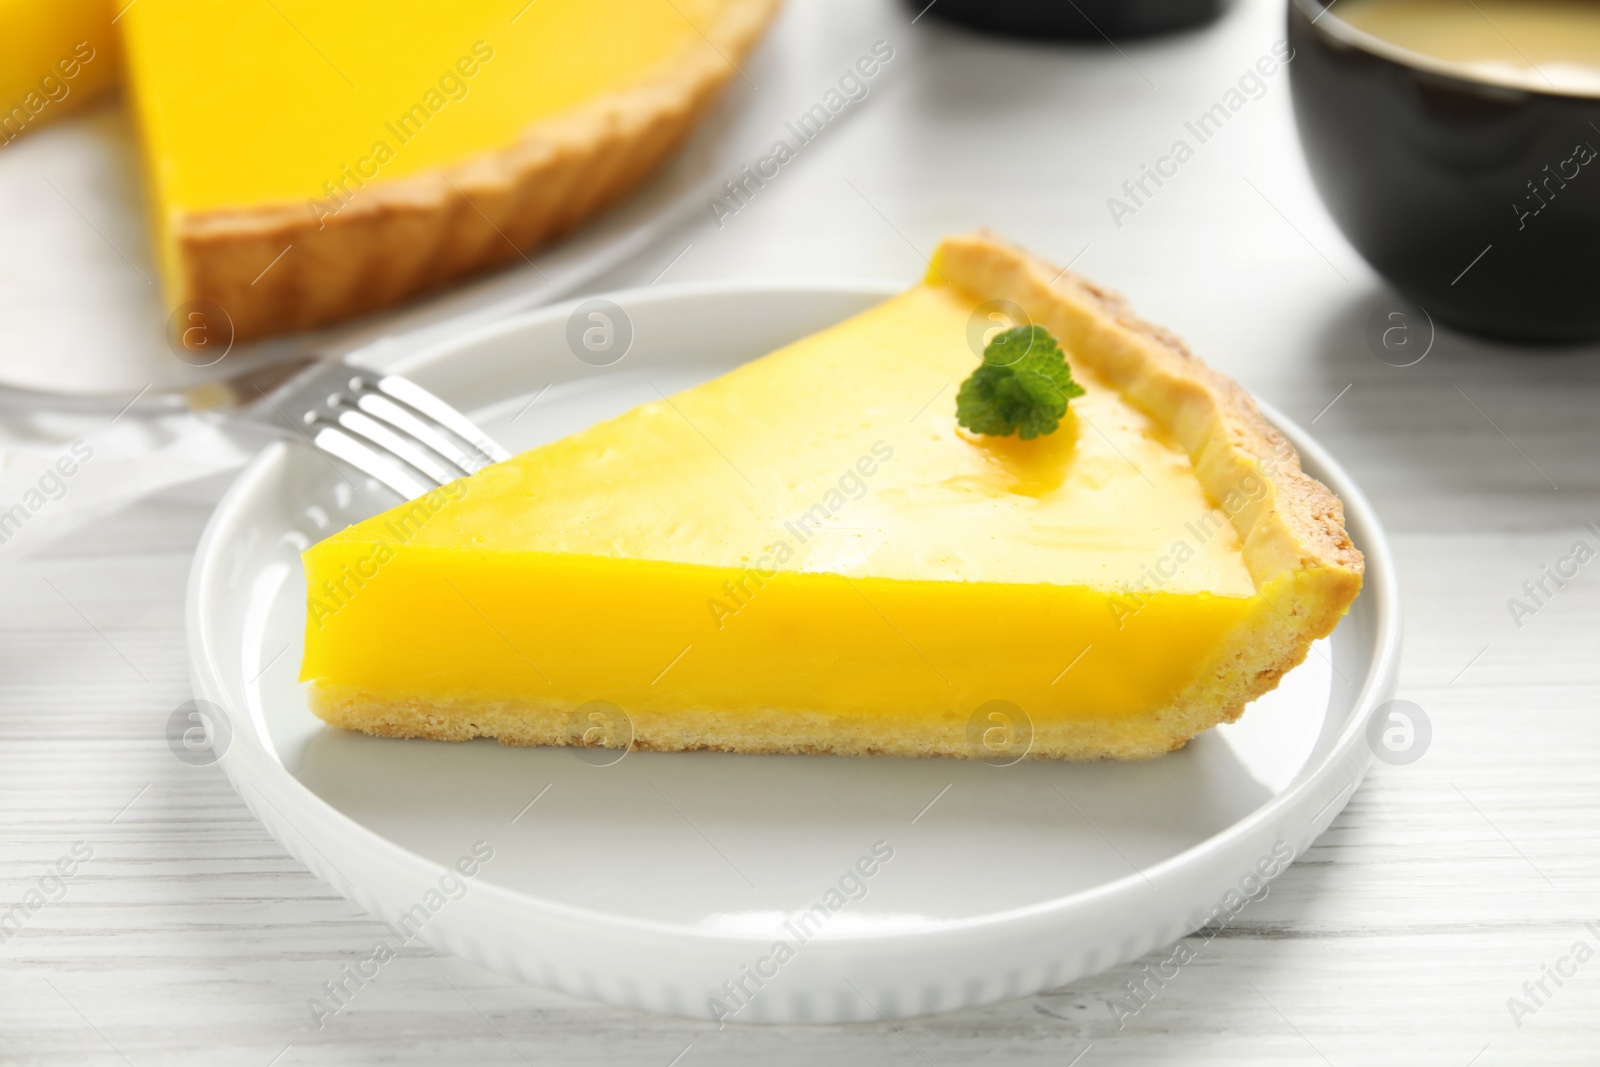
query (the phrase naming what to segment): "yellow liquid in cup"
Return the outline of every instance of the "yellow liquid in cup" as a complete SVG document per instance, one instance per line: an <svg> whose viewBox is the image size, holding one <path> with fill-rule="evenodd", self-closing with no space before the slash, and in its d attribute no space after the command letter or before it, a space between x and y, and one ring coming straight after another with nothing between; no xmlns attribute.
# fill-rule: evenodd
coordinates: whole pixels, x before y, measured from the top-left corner
<svg viewBox="0 0 1600 1067"><path fill-rule="evenodd" d="M1600 96L1600 4L1591 0L1337 0L1329 15L1395 46L1461 67L1473 78L1525 88Z"/></svg>

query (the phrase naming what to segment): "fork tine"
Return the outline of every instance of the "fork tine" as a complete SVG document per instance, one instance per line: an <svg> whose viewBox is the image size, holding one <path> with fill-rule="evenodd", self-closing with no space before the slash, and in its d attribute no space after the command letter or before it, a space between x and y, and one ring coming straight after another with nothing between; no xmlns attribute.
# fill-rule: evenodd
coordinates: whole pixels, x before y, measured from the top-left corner
<svg viewBox="0 0 1600 1067"><path fill-rule="evenodd" d="M339 413L338 420L341 427L393 453L441 486L461 476L415 443L361 411L345 409Z"/></svg>
<svg viewBox="0 0 1600 1067"><path fill-rule="evenodd" d="M493 462L501 462L512 457L464 416L438 397L405 378L389 375L378 379L377 386L381 391L424 414L460 437Z"/></svg>
<svg viewBox="0 0 1600 1067"><path fill-rule="evenodd" d="M258 389L258 400L244 411L246 420L294 433L318 449L349 464L410 500L508 457L508 453L456 409L409 380L342 362L329 362L310 367L269 393Z"/></svg>
<svg viewBox="0 0 1600 1067"><path fill-rule="evenodd" d="M359 408L368 415L400 432L419 440L447 460L463 474L470 474L489 464L479 457L475 457L399 404L382 394L374 392L363 392L356 401Z"/></svg>
<svg viewBox="0 0 1600 1067"><path fill-rule="evenodd" d="M432 488L419 481L393 459L377 452L340 429L325 425L318 430L313 439L315 446L348 463L384 484L407 500L414 500L426 494Z"/></svg>

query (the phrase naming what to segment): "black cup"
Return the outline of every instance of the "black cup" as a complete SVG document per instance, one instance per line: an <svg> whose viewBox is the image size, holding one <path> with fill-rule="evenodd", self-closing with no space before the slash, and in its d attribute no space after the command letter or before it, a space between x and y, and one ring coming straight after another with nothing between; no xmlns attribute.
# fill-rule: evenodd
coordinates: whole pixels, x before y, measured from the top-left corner
<svg viewBox="0 0 1600 1067"><path fill-rule="evenodd" d="M1393 286L1442 322L1487 337L1538 343L1571 343L1600 337L1600 96L1511 86L1478 79L1470 71L1390 45L1338 20L1319 0L1289 0L1290 81L1301 142L1319 193L1346 237Z"/></svg>
<svg viewBox="0 0 1600 1067"><path fill-rule="evenodd" d="M1100 40L1104 38L1124 39L1165 33L1195 27L1216 19L1232 0L936 0L930 6L926 0L906 0L910 5L934 17L993 34L1036 39L1045 38Z"/></svg>

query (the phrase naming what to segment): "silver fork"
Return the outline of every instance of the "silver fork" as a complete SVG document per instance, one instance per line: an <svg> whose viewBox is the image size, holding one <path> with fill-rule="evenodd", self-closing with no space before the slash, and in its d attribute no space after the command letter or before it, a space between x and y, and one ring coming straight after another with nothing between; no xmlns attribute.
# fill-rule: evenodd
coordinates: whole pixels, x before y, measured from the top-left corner
<svg viewBox="0 0 1600 1067"><path fill-rule="evenodd" d="M82 414L102 412L114 415L113 422L130 412L152 416L191 411L234 425L255 426L280 436L294 436L326 454L352 466L409 500L510 457L509 453L451 405L406 378L374 372L343 360L300 355L265 363L227 377L181 391L142 393L126 404L100 396L73 397L0 387L0 412L49 410Z"/></svg>
<svg viewBox="0 0 1600 1067"><path fill-rule="evenodd" d="M216 383L200 394L187 397L194 406L230 406L227 401L244 404L238 415L244 421L294 433L315 448L358 469L409 500L510 457L508 452L452 406L405 377L377 373L342 361L316 363L268 391L257 376L246 375Z"/></svg>

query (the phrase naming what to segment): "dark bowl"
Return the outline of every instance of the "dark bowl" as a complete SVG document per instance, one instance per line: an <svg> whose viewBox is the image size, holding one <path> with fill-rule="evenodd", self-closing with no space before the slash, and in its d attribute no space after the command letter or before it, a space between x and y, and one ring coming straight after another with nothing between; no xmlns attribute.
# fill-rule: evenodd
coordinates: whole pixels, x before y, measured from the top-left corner
<svg viewBox="0 0 1600 1067"><path fill-rule="evenodd" d="M1290 83L1301 143L1319 194L1347 238L1394 287L1439 320L1474 334L1523 342L1568 343L1600 339L1600 111L1600 97L1487 82L1456 66L1407 51L1352 28L1316 0L1289 0Z"/></svg>
<svg viewBox="0 0 1600 1067"><path fill-rule="evenodd" d="M911 6L940 19L994 34L1030 38L1092 39L1140 37L1195 27L1215 19L1232 0L935 0L930 6L926 0L906 0Z"/></svg>

